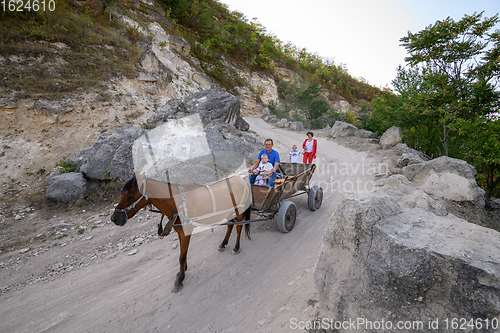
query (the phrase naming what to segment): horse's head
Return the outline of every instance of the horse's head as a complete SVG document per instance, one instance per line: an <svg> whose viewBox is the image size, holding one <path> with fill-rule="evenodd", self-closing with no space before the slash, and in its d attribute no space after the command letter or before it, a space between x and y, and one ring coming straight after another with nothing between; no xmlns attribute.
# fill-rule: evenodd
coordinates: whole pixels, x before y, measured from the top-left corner
<svg viewBox="0 0 500 333"><path fill-rule="evenodd" d="M146 206L148 202L146 197L141 194L139 190L135 174L124 186L121 198L118 204L116 205L115 210L111 217L111 221L117 225L122 226L126 223L128 219L133 217L139 210Z"/></svg>

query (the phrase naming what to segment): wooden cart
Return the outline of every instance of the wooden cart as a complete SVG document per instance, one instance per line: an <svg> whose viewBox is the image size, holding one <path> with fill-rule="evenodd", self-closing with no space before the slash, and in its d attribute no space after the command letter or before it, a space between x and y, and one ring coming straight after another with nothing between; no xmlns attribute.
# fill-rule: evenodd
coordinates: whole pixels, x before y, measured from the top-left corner
<svg viewBox="0 0 500 333"><path fill-rule="evenodd" d="M291 201L282 201L295 196L303 194L308 194L308 207L313 211L319 209L322 203L323 195L323 191L321 187L317 185L310 187L309 182L316 168L316 164L311 164L291 163L281 162L279 166L279 172L282 176L283 182L273 187L251 185L253 199L252 208L252 212L262 217L261 219L246 221L241 221L244 223L273 219L277 213L277 225L280 231L286 233L292 230L295 224L297 212L296 205Z"/></svg>
<svg viewBox="0 0 500 333"><path fill-rule="evenodd" d="M222 225L230 225L245 224L253 222L264 221L272 219L277 215L277 225L280 231L286 233L290 232L293 228L295 224L297 213L297 209L294 202L285 199L304 194L308 195L307 203L310 210L315 211L321 207L323 196L323 190L319 185L310 186L309 182L316 168L316 164L307 164L282 162L279 166L279 173L282 177L280 181L278 177L274 187L251 185L252 199L251 212L261 217L257 219L219 223ZM158 210L150 209L150 211L160 213ZM163 214L159 225L160 227L164 216ZM173 226L183 226L181 224Z"/></svg>

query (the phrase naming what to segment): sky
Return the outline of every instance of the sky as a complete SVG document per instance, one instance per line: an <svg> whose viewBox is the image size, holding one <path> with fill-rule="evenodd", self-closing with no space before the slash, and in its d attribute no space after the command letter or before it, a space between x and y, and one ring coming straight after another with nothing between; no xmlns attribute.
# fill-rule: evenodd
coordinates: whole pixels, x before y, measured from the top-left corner
<svg viewBox="0 0 500 333"><path fill-rule="evenodd" d="M254 18L267 29L267 33L275 35L284 43L290 42L300 48L306 48L307 52L312 54L316 53L323 58L333 59L335 65L344 64L351 76L367 81L371 85L382 88L386 86L392 87L391 82L396 76L398 65L405 65L406 49L400 45L400 38L407 36L408 31L415 33L436 22L450 17L458 22L465 14L470 15L484 11L483 17L490 17L500 12L500 0L305 0L218 0L228 6L229 10L242 12L249 21ZM500 24L495 27L500 30Z"/></svg>

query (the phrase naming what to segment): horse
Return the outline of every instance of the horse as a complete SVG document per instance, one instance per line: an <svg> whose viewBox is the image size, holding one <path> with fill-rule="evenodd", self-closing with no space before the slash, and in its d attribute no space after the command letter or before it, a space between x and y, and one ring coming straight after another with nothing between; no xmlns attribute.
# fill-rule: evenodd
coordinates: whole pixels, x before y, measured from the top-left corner
<svg viewBox="0 0 500 333"><path fill-rule="evenodd" d="M207 207L203 208L203 202L210 202L207 197L207 188L212 201L213 208L217 204L228 217L227 211L220 199L216 204L217 198L214 194L221 193L224 188L224 181L219 182L217 186L202 186L194 184L184 185L181 191L178 185L151 180L146 180L148 193L155 193L158 198L153 198L140 193L137 177L135 175L125 184L122 190L121 198L111 217L111 221L121 227L140 210L150 204L154 206L169 219L164 230L160 221L158 232L160 236L168 235L172 227L178 234L180 252L179 259L180 269L175 278L173 292L179 292L183 287L183 282L187 268L187 255L192 231L195 227L184 224L181 218L182 214L181 210L185 213L189 210L195 217L211 216L205 220L199 219L200 224L204 222L213 223L215 218L222 222L221 214L207 214ZM230 196L232 209L236 216L227 226L227 231L223 240L219 247L219 251L223 251L228 243L234 224L237 224L237 240L232 253L237 255L240 251L240 239L242 227L238 222L250 220L250 206L245 210L239 209L236 200L240 202L247 200L249 193L245 190L246 182L239 177L235 176L225 180L226 186L226 196ZM250 223L245 223L245 235L250 241ZM181 207L179 197L184 192L186 197L185 207Z"/></svg>

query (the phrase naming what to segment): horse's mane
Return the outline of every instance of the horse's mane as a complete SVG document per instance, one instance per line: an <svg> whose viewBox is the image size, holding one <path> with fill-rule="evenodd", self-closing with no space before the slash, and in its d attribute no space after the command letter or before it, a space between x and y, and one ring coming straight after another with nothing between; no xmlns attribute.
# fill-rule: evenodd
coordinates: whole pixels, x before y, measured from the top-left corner
<svg viewBox="0 0 500 333"><path fill-rule="evenodd" d="M132 187L138 186L137 185L137 180L135 176L128 181L127 182L124 186L123 190L121 191L130 191Z"/></svg>

